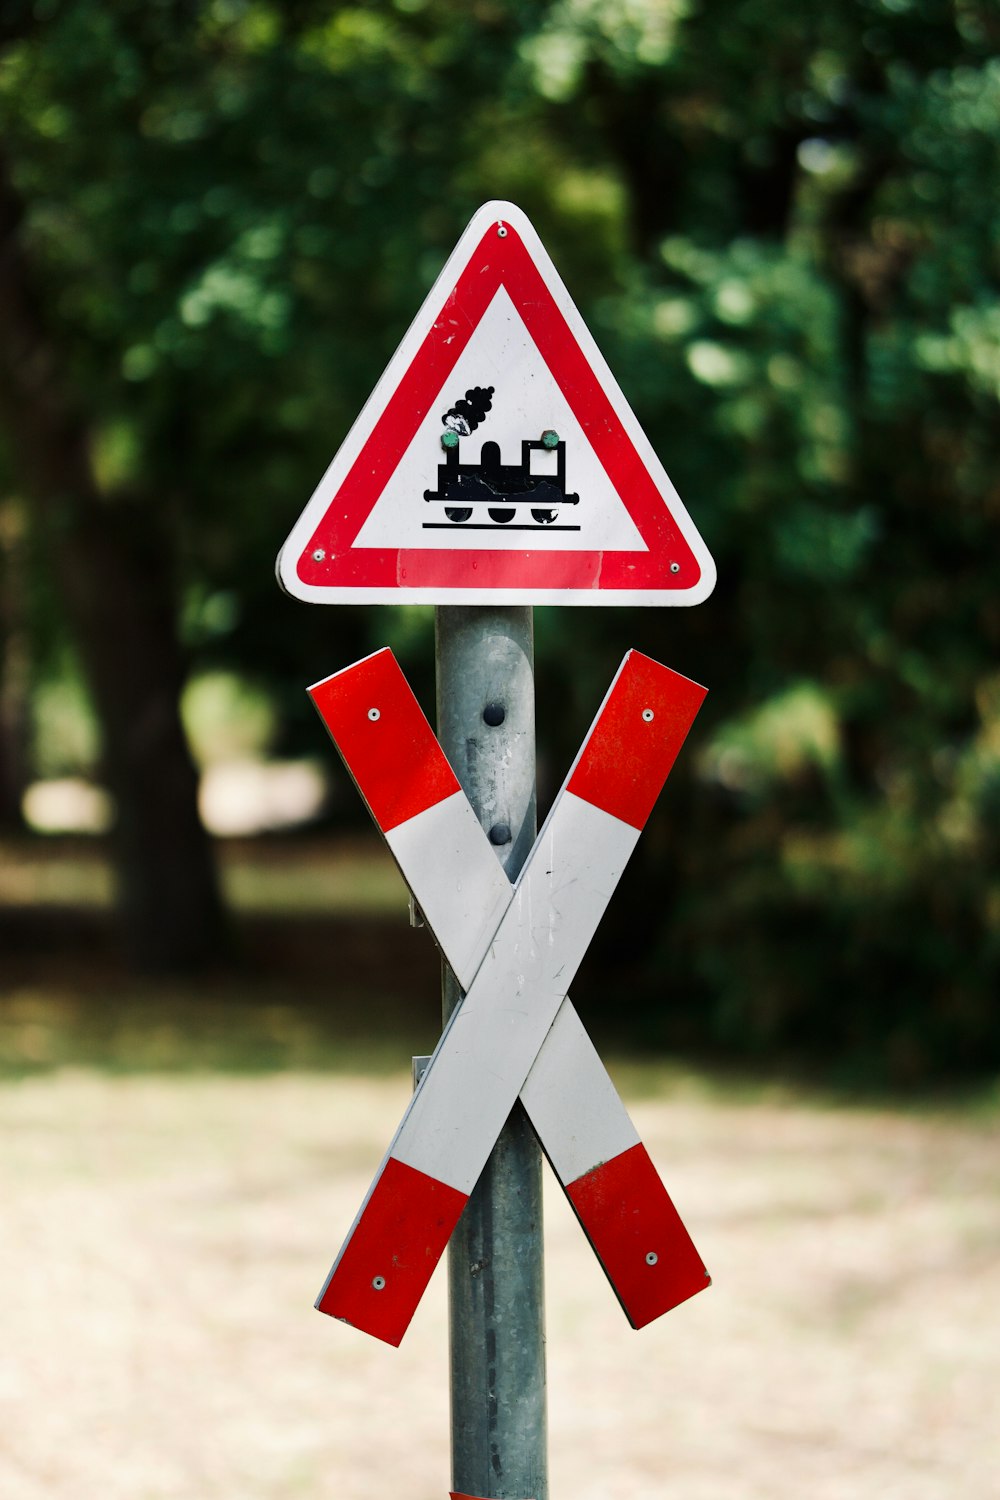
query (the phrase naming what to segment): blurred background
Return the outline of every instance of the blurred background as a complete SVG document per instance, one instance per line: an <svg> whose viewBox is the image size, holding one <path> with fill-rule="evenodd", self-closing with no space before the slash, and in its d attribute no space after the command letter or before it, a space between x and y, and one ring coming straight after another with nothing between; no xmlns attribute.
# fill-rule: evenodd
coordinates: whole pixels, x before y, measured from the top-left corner
<svg viewBox="0 0 1000 1500"><path fill-rule="evenodd" d="M129 1175L120 1129L166 1144L197 1119L220 1150L215 1188L257 1168L221 1149L263 1119L289 1147L272 1187L323 1119L315 1074L369 1080L368 1103L436 1036L437 965L429 935L407 928L405 894L305 697L305 685L389 643L429 712L433 702L433 614L429 608L311 609L279 593L274 557L473 210L490 197L510 198L528 212L718 563L718 590L696 610L536 610L541 803L555 791L625 649L634 645L709 686L710 696L573 993L591 1030L634 1064L684 1136L727 1202L719 1110L684 1105L685 1088L756 1100L728 1123L761 1142L797 1138L865 1168L868 1125L899 1145L891 1181L951 1226L915 1278L939 1300L961 1264L966 1284L1000 1236L996 1213L995 1082L1000 1064L1000 423L1000 14L992 0L547 0L415 0L349 5L293 0L7 0L0 11L0 1047L14 1184L92 1180L97 1199L64 1215L91 1226L113 1291L122 1269L97 1230ZM906 1415L885 1451L940 1431L973 1464L970 1393L947 1370L974 1366L957 1306L924 1406L891 1377L866 1409ZM287 1305L306 1308L398 1113L394 1101L374 1118L336 1220L301 1250L304 1278ZM235 1478L198 1449L179 1478L131 1480L114 1447L91 1453L105 1494L112 1468L128 1495L233 1494ZM881 1294L852 1263L833 1291L813 1264L834 1328L892 1339ZM809 1152L793 1184L759 1185L777 1220L883 1205L868 1179L809 1208ZM841 1119L853 1145L816 1127L788 1081L889 1112ZM705 1395L688 1491L725 1498ZM865 1469L861 1443L851 1494L917 1496L941 1481ZM280 1443L239 1478L247 1494L294 1493ZM804 1472L779 1448L789 1493L842 1494L843 1464ZM22 1452L12 1495L79 1495ZM36 1203L17 1265L51 1264ZM768 1444L742 1495L778 1495ZM175 1205L220 1252L177 1167ZM854 1389L868 1357L856 1343L842 1377ZM164 1243L126 1237L139 1269ZM644 1495L640 1476L619 1492L608 1472L593 1493ZM950 1124L906 1113L933 1095ZM756 1295L775 1290L761 1242ZM816 1386L807 1369L794 1368L787 1389ZM139 1346L132 1303L122 1347Z"/></svg>
<svg viewBox="0 0 1000 1500"><path fill-rule="evenodd" d="M274 556L472 211L488 197L511 197L530 214L719 563L718 591L695 611L543 610L537 616L544 796L560 779L623 650L634 643L711 687L696 737L581 983L638 1042L718 1055L810 1059L843 1078L908 1082L997 1067L999 1052L1000 595L995 551L998 528L1000 16L985 0L845 0L815 10L764 0L565 0L561 3L115 3L6 3L0 35L0 811L4 939L62 945L37 906L77 908L79 936L117 913L109 955L144 973L200 970L246 953L248 915L325 904L334 873L318 835L368 830L302 689L376 645L393 644L429 706L433 659L430 609L311 609L281 596L273 577ZM368 909L396 906L377 878Z"/></svg>

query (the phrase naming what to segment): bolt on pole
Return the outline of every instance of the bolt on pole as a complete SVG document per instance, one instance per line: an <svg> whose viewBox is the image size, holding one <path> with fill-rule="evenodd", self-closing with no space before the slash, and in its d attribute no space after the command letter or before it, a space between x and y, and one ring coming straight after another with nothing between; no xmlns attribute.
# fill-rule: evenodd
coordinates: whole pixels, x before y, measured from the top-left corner
<svg viewBox="0 0 1000 1500"><path fill-rule="evenodd" d="M452 1488L459 1493L499 1500L548 1500L546 1391L542 1232L541 1153L521 1104L516 1104L449 1244L449 1312L451 1361ZM514 880L532 846L536 831L533 631L531 607L446 607L436 608L437 717L439 741L509 877ZM462 997L453 975L443 966L443 1014L446 1022Z"/></svg>

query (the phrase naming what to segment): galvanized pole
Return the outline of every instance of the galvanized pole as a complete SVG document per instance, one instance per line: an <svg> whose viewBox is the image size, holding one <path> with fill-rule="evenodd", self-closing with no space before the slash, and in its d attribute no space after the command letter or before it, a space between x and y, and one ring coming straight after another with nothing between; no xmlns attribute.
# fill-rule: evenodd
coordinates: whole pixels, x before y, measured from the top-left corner
<svg viewBox="0 0 1000 1500"><path fill-rule="evenodd" d="M452 1488L460 1494L504 1500L548 1500L546 1395L540 1150L520 1104L511 1115L449 1244L449 1299L451 1354ZM511 880L517 875L533 843L536 830L533 639L531 607L443 607L436 610L437 713L439 740ZM445 1021L459 1002L461 992L446 966L442 985Z"/></svg>

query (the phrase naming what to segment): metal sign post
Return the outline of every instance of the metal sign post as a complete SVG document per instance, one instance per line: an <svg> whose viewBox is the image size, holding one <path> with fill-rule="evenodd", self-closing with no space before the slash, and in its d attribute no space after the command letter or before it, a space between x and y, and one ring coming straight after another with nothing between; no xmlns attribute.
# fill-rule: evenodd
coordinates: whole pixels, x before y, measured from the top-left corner
<svg viewBox="0 0 1000 1500"><path fill-rule="evenodd" d="M517 1103L452 1236L449 1247L452 1491L471 1496L548 1500L547 1431L542 1229L541 1153L522 1106ZM533 636L531 608L445 607L436 610L437 717L439 741L511 881L515 880L534 841L536 826ZM462 996L448 963L443 963L443 1020L447 1023Z"/></svg>

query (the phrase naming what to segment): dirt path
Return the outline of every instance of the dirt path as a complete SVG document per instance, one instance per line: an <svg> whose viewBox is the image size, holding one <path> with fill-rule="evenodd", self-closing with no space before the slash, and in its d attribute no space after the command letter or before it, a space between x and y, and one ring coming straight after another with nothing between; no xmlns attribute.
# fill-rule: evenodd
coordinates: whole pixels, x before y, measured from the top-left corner
<svg viewBox="0 0 1000 1500"><path fill-rule="evenodd" d="M449 1487L442 1271L398 1352L315 1315L310 1305L407 1096L407 1079L287 1074L267 1078L131 1077L66 1072L0 1086L0 1296L0 1493L8 1500L328 1500L444 1500ZM662 1073L626 1069L621 1077L635 1116L716 1279L711 1290L638 1335L629 1330L558 1193L548 1195L548 1330L553 1500L936 1500L995 1495L999 1470L1000 1122L996 1114L960 1119L713 1097L692 1079L665 1086Z"/></svg>

